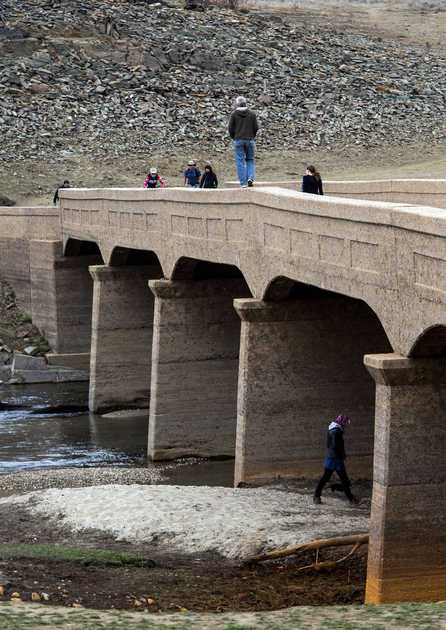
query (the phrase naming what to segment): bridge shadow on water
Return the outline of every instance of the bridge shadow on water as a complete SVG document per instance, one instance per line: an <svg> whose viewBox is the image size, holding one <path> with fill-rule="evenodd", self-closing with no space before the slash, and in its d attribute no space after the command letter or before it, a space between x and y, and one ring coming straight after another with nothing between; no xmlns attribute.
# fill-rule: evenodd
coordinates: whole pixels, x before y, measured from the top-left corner
<svg viewBox="0 0 446 630"><path fill-rule="evenodd" d="M0 430L2 437L0 444L0 475L12 473L71 467L139 467L152 468L160 472L161 477L157 483L172 483L178 485L221 485L229 487L233 486L234 459L206 460L195 458L181 459L177 462L163 463L153 463L147 460L148 411L138 410L125 416L107 417L90 413L75 412L57 413L44 413L45 409L76 405L80 408L87 405L88 393L88 383L3 386L0 390L0 399L7 409L0 409Z"/></svg>

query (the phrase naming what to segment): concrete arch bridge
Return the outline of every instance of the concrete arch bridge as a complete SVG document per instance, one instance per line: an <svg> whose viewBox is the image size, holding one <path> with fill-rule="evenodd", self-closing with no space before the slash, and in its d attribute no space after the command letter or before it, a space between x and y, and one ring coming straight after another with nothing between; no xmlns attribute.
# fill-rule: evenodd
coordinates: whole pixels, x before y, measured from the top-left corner
<svg viewBox="0 0 446 630"><path fill-rule="evenodd" d="M144 406L149 408L148 453L155 460L191 455L235 457L235 485L320 471L328 419L340 411L354 418L348 440L349 468L353 475L373 477L372 521L367 583L367 602L444 599L446 594L446 416L446 213L442 209L409 203L433 192L423 184L399 184L397 190L364 182L363 189L332 182L332 195L317 197L277 186L210 191L174 189L148 191L137 189L68 189L61 192L60 218L50 209L33 209L47 225L44 238L31 209L5 209L0 219L2 240L22 243L11 281L58 353L91 352L90 408L100 412L121 407ZM365 200L363 195L382 199L398 192L398 202ZM446 198L444 182L435 189L440 206Z"/></svg>

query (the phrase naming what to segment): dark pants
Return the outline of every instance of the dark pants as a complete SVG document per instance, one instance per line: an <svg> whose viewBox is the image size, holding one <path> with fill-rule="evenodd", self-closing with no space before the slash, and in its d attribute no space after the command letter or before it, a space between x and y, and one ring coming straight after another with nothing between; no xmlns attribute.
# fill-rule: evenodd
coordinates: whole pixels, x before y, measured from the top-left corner
<svg viewBox="0 0 446 630"><path fill-rule="evenodd" d="M339 477L344 491L348 499L352 501L353 497L350 488L350 481L348 477L347 473L345 469L336 471ZM324 468L324 473L319 481L315 491L315 496L320 497L323 489L326 484L330 479L334 471L333 469Z"/></svg>

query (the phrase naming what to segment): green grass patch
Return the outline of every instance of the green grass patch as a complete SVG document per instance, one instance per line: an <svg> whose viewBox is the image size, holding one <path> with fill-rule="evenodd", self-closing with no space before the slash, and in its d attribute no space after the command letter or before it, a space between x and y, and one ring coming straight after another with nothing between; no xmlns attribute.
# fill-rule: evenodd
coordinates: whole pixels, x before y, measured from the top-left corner
<svg viewBox="0 0 446 630"><path fill-rule="evenodd" d="M6 543L0 543L0 560L15 559L29 559L48 560L56 562L69 562L86 566L113 566L118 567L129 566L141 568L155 567L154 561L144 556L122 552L115 552L106 550L68 547L48 544L35 544L13 543L8 542Z"/></svg>

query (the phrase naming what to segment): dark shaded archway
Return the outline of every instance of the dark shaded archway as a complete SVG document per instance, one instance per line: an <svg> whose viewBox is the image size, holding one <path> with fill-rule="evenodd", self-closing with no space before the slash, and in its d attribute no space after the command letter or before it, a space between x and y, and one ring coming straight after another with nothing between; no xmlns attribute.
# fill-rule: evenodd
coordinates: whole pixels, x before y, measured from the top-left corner
<svg viewBox="0 0 446 630"><path fill-rule="evenodd" d="M103 258L99 247L97 243L93 241L88 241L69 238L65 246L65 251L64 253L65 257L95 257L95 262L91 262L90 264L103 264Z"/></svg>
<svg viewBox="0 0 446 630"><path fill-rule="evenodd" d="M156 254L152 251L127 248L118 246L113 249L111 256L109 266L159 266L159 277L162 277L162 271L159 259Z"/></svg>
<svg viewBox="0 0 446 630"><path fill-rule="evenodd" d="M420 335L417 339L410 351L409 356L413 358L441 357L446 356L446 326L442 325L437 325L429 328Z"/></svg>
<svg viewBox="0 0 446 630"><path fill-rule="evenodd" d="M282 275L269 284L263 300L241 300L237 305L242 322L242 332L244 364L240 366L239 399L239 418L237 452L242 453L235 479L240 482L271 480L277 476L317 475L324 459L327 426L340 412L353 418L348 440L349 464L354 475L372 477L375 393L374 384L363 364L364 354L393 352L387 337L378 317L365 302L297 282Z"/></svg>
<svg viewBox="0 0 446 630"><path fill-rule="evenodd" d="M232 278L243 278L243 275L239 268L233 265L217 263L210 261L205 261L186 257L182 257L177 262L175 266L171 277L172 281L193 281L223 278L229 279Z"/></svg>

